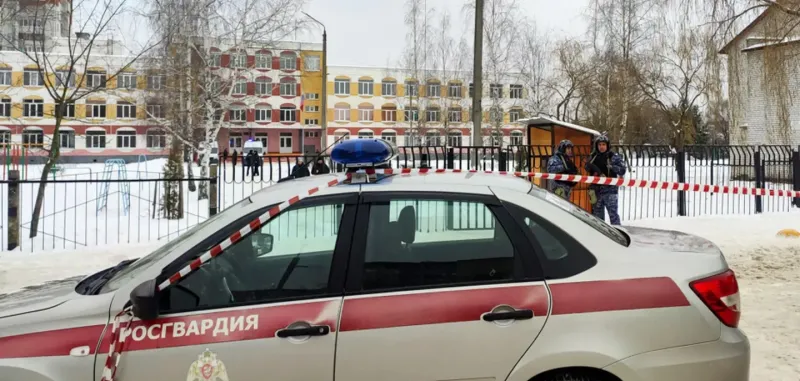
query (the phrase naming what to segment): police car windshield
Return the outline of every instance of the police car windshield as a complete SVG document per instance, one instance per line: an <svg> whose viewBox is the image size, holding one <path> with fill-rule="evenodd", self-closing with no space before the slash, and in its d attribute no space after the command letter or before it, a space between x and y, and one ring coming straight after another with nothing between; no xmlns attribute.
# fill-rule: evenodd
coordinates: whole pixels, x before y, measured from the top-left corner
<svg viewBox="0 0 800 381"><path fill-rule="evenodd" d="M531 195L560 208L566 211L570 214L621 245L625 246L629 246L629 239L624 233L603 221L597 218L583 209L568 201L560 197L537 186L533 186L529 193Z"/></svg>
<svg viewBox="0 0 800 381"><path fill-rule="evenodd" d="M102 293L113 291L117 289L124 283L137 276L140 270L146 268L151 264L156 262L172 251L173 248L181 244L192 237L199 231L205 227L213 223L229 212L249 203L248 199L246 198L227 208L222 212L211 217L184 233L174 240L168 242L154 251L126 267L116 274L104 285L100 291Z"/></svg>

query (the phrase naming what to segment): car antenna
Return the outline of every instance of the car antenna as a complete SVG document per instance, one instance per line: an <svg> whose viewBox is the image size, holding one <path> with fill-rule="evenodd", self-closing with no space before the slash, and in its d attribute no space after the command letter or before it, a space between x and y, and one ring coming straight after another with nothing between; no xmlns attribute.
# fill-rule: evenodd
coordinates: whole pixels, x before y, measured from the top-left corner
<svg viewBox="0 0 800 381"><path fill-rule="evenodd" d="M328 146L322 150L315 156L311 162L316 162L323 154L325 152L329 149L347 136L348 135L342 135L332 143ZM307 166L308 162L304 162L302 166Z"/></svg>

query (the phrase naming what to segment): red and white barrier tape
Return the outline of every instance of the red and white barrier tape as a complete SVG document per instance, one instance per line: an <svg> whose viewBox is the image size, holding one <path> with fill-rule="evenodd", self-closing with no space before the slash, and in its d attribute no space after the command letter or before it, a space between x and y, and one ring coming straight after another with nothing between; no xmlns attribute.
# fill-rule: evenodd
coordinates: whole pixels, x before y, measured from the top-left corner
<svg viewBox="0 0 800 381"><path fill-rule="evenodd" d="M221 254L226 249L239 241L253 231L258 229L264 224L287 208L303 199L316 193L321 189L335 186L348 178L348 175L342 175L319 186L313 187L302 193L290 198L261 215L217 245L193 261L156 287L161 291L185 277L213 258ZM128 328L134 318L128 309L117 314L114 318L108 357L102 375L101 381L113 381L122 356L124 338L120 333L124 330L119 328L125 320Z"/></svg>
<svg viewBox="0 0 800 381"><path fill-rule="evenodd" d="M368 169L363 171L370 174L399 174L403 175L416 174L477 173L519 177L535 178L582 183L657 189L664 189L684 191L787 197L800 197L800 192L796 191L751 188L644 180L589 176L553 174L534 172L518 172L420 168L422 169ZM314 187L285 201L269 210L196 259L166 280L157 286L160 292L184 278L208 261L224 252L224 250L238 242L243 238L292 205L322 189L335 186L349 178L351 174L346 174L329 181L323 185ZM108 356L101 381L113 381L122 356L124 341L121 325L126 321L128 328L134 319L130 310L124 310L114 317Z"/></svg>
<svg viewBox="0 0 800 381"><path fill-rule="evenodd" d="M368 173L383 174L389 175L394 174L433 174L456 173L478 173L509 176L545 179L570 182L617 186L697 192L728 194L763 196L772 196L793 198L800 197L800 191L776 189L754 188L673 182L592 176L570 175L530 172L487 171L477 170L443 169L433 169L427 168L413 169L405 168L403 169L372 169L364 170Z"/></svg>

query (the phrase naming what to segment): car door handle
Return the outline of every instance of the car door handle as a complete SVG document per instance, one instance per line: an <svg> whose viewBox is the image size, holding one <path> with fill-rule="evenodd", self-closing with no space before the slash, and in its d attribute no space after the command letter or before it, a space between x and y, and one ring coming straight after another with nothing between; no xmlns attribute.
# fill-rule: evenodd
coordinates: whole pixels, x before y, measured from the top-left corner
<svg viewBox="0 0 800 381"><path fill-rule="evenodd" d="M504 312L487 313L483 315L483 320L488 322L506 320L523 320L532 319L534 316L533 311L528 309L523 310L519 310Z"/></svg>
<svg viewBox="0 0 800 381"><path fill-rule="evenodd" d="M330 333L330 327L326 325L319 325L321 326L316 326L293 328L281 329L276 332L276 336L280 338L296 337L301 336L321 336L326 335Z"/></svg>

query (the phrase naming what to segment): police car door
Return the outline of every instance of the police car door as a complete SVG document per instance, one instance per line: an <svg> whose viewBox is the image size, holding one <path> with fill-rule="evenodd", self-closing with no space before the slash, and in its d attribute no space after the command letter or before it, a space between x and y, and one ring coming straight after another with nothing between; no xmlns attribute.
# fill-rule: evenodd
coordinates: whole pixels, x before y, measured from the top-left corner
<svg viewBox="0 0 800 381"><path fill-rule="evenodd" d="M541 331L547 317L550 299L537 264L526 256L534 253L521 228L493 196L432 193L364 192L356 223L354 239L337 344L336 365L336 380L358 381L365 380L397 381L418 380L504 380Z"/></svg>
<svg viewBox="0 0 800 381"><path fill-rule="evenodd" d="M355 214L357 195L333 195L305 199L270 220L258 230L245 236L206 264L160 293L159 317L155 321L136 322L126 335L126 347L117 375L119 381L154 380L225 381L266 379L288 381L333 380L335 345L346 265ZM204 248L174 263L163 272L166 277L174 273L192 258L208 249ZM250 218L236 225L223 228L223 238L249 224ZM105 362L105 355L97 361Z"/></svg>

